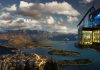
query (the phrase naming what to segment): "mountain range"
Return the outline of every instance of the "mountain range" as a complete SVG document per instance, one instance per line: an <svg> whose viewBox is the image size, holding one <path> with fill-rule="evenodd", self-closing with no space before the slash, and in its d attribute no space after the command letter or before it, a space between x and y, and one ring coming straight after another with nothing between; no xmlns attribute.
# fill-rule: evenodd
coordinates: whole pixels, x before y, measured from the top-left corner
<svg viewBox="0 0 100 70"><path fill-rule="evenodd" d="M8 40L17 36L21 36L19 35L29 37L34 41L43 40L47 39L52 40L63 41L76 40L77 38L77 34L67 33L69 34L65 33L51 32L44 31L38 30L9 30L5 32L0 32L0 40Z"/></svg>

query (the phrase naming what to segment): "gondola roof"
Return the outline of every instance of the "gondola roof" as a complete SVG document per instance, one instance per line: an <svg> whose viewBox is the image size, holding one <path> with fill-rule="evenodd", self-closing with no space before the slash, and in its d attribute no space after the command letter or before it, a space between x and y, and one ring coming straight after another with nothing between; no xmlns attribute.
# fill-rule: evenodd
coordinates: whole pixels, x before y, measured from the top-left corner
<svg viewBox="0 0 100 70"><path fill-rule="evenodd" d="M91 13L90 16L91 14L93 18L99 14L100 14L100 8L98 8L98 9Z"/></svg>

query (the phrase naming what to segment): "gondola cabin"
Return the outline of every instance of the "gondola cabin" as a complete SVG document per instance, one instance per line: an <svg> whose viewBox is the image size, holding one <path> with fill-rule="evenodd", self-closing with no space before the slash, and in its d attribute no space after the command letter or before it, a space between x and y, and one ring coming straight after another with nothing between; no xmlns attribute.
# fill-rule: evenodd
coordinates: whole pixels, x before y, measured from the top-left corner
<svg viewBox="0 0 100 70"><path fill-rule="evenodd" d="M78 33L79 35L78 36L79 36L79 44L81 44L81 45L86 45L86 46L89 46L89 45L100 45L100 8L98 9L96 11L94 7L90 8L87 13L85 14L85 16L82 18L81 22L78 25L79 27ZM88 25L87 26L82 26L82 25L80 25L84 19L88 15L89 12L89 15L88 18L90 19L88 20ZM80 25L80 26L79 25Z"/></svg>
<svg viewBox="0 0 100 70"><path fill-rule="evenodd" d="M86 27L82 28L82 29L81 42L79 42L83 45L93 45L100 44L100 28L84 28Z"/></svg>

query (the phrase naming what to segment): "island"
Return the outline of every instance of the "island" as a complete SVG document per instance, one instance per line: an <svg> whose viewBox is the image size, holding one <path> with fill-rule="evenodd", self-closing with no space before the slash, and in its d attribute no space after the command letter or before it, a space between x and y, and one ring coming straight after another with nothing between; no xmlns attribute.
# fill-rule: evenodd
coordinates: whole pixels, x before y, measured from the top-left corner
<svg viewBox="0 0 100 70"><path fill-rule="evenodd" d="M92 63L92 61L88 59L77 59L73 60L65 60L59 61L57 62L58 66L62 66L73 65L90 65L88 64Z"/></svg>
<svg viewBox="0 0 100 70"><path fill-rule="evenodd" d="M47 53L50 55L55 55L68 56L79 56L81 54L78 52L70 51L66 51L58 49L52 49Z"/></svg>

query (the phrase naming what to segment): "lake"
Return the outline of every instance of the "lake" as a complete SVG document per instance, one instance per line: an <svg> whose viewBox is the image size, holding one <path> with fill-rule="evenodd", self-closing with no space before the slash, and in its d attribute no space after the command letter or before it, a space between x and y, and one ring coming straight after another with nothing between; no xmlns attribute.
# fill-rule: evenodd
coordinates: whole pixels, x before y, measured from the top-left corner
<svg viewBox="0 0 100 70"><path fill-rule="evenodd" d="M100 52L98 52L92 49L87 49L89 48L85 49L87 48L83 49L80 49L75 47L75 41L56 41L58 42L53 42L48 45L53 46L51 47L56 48L68 51L73 51L81 53L80 54L80 56L60 56L48 55L48 53L49 49L40 49L42 48L30 49L20 48L20 49L23 53L32 54L36 53L42 55L46 56L44 55L46 55L50 57L51 58L52 57L55 61L69 59L69 60L74 59L81 59L85 58L86 59L90 59L94 62L86 66L71 66L59 67L59 70L100 70ZM1 47L0 51L1 53L1 49L2 49ZM6 50L5 52L7 52ZM3 51L4 53L4 50Z"/></svg>

